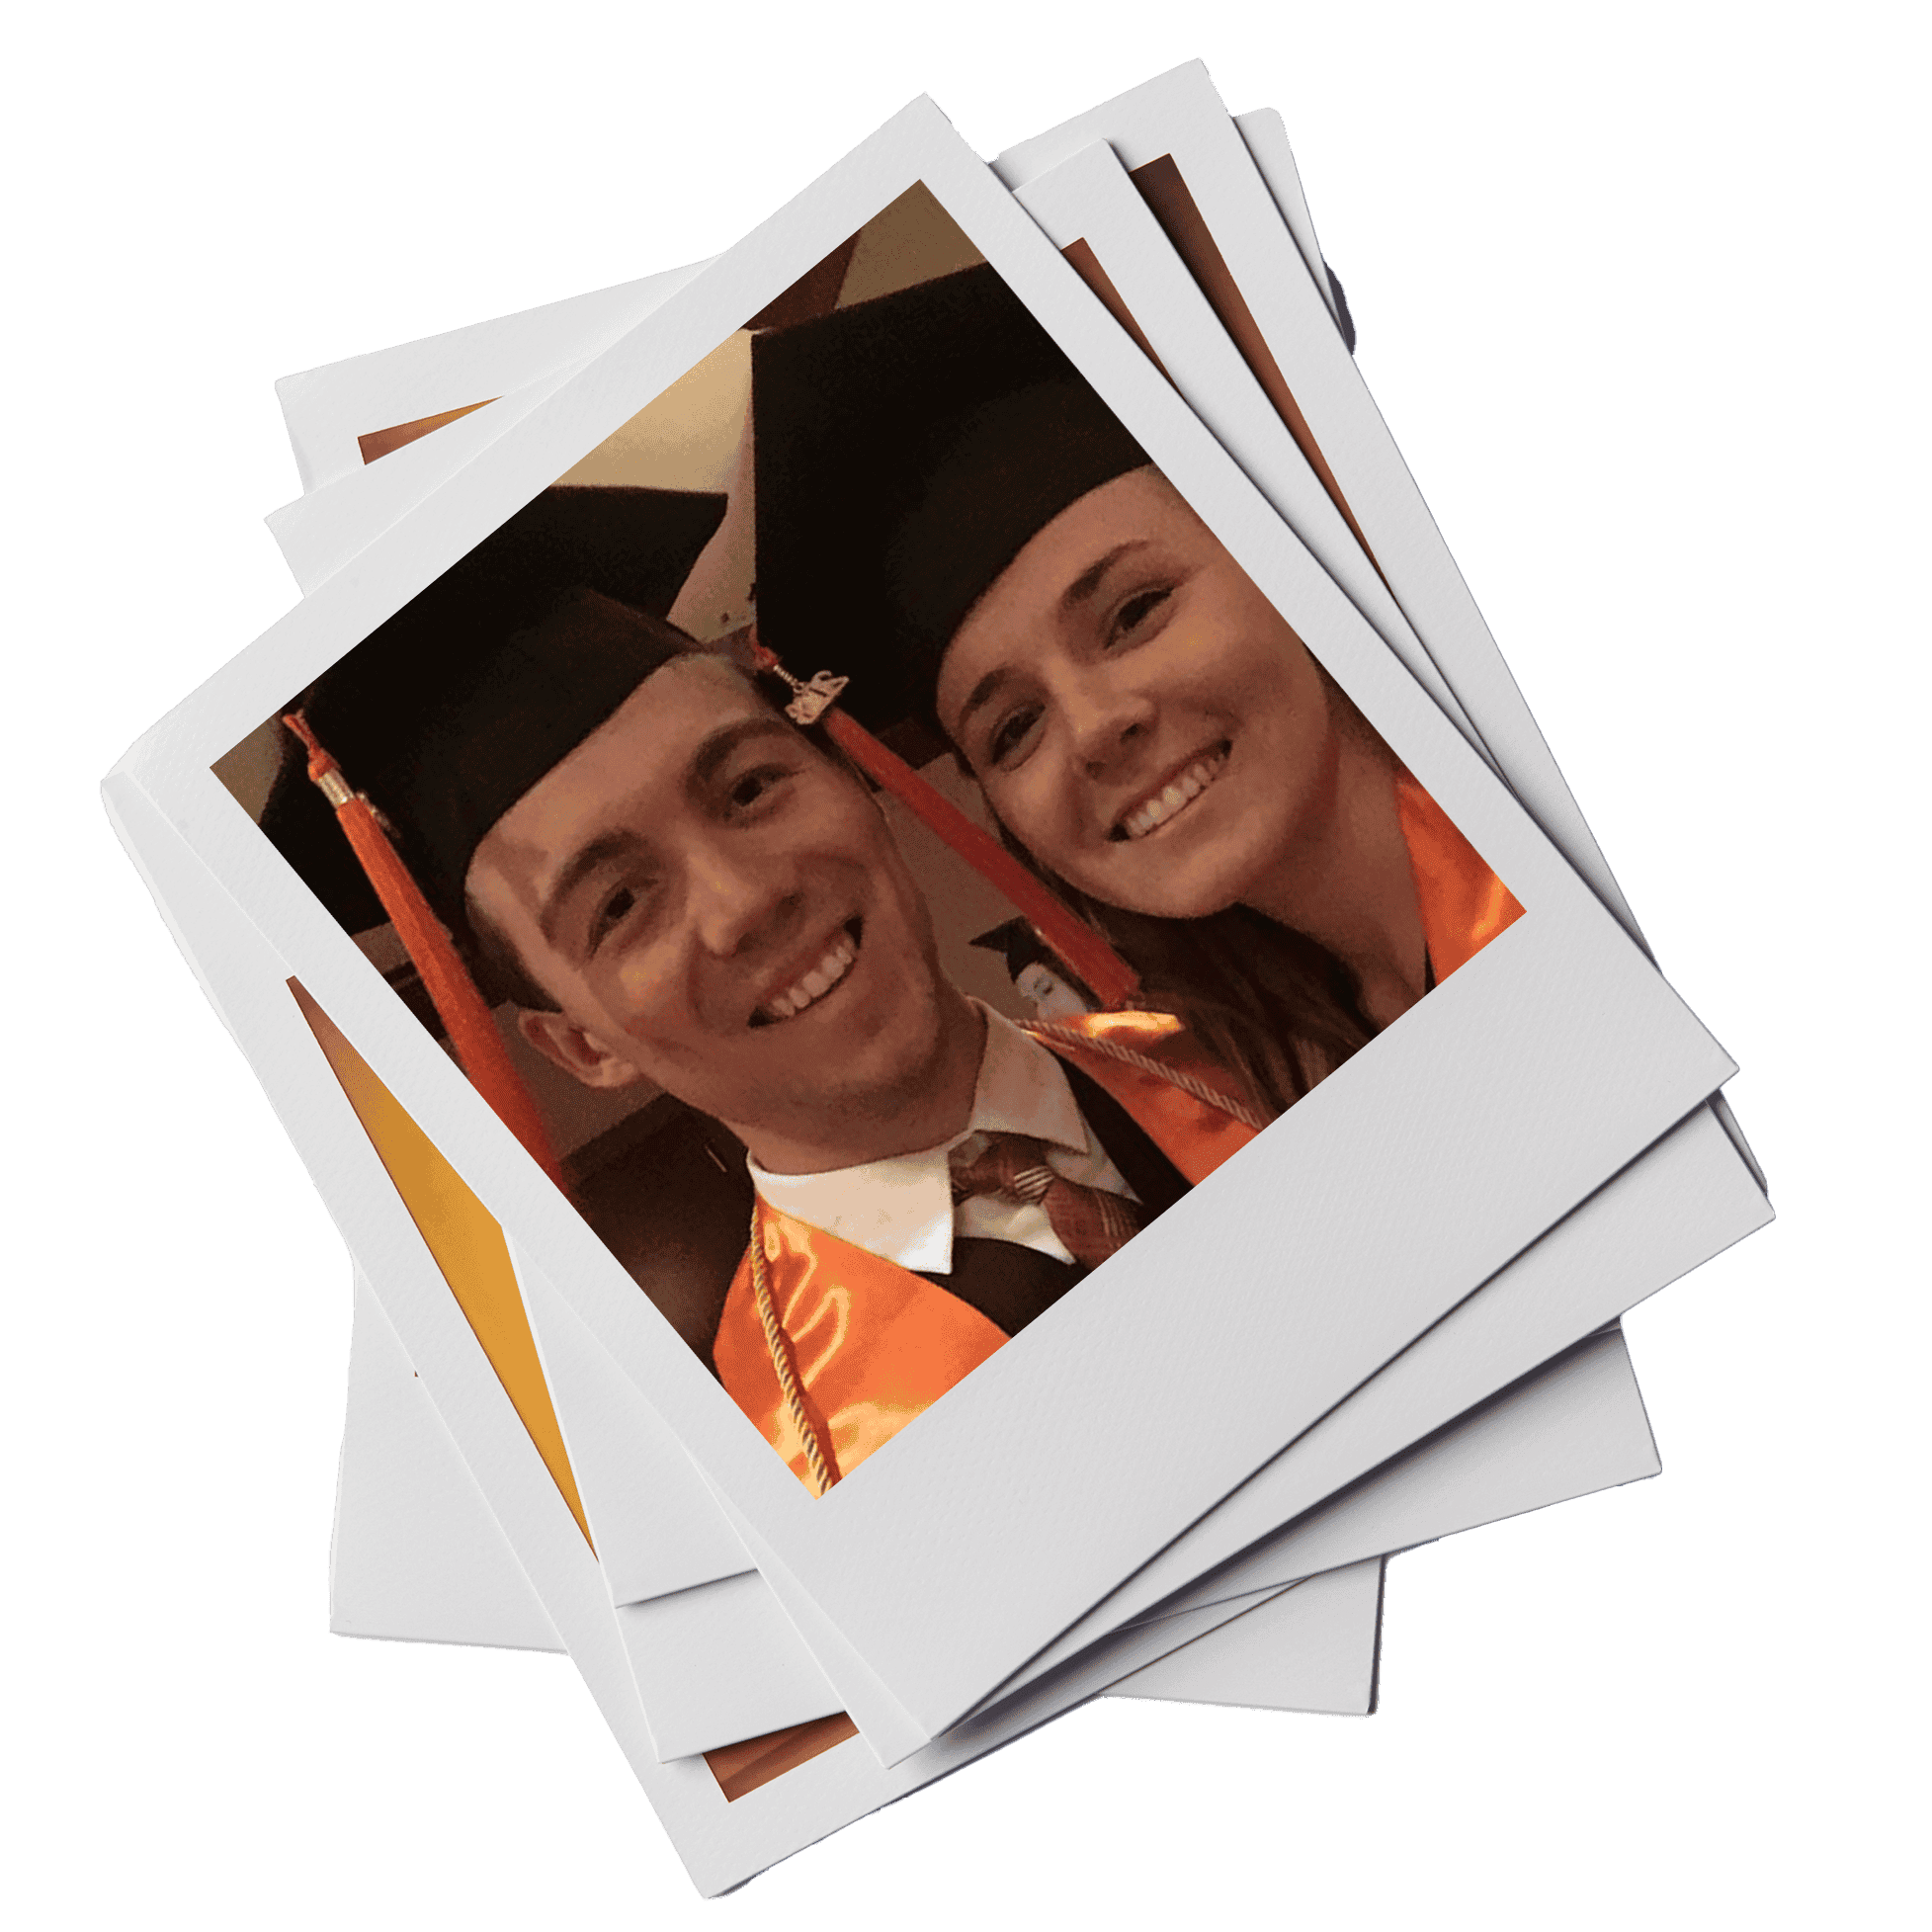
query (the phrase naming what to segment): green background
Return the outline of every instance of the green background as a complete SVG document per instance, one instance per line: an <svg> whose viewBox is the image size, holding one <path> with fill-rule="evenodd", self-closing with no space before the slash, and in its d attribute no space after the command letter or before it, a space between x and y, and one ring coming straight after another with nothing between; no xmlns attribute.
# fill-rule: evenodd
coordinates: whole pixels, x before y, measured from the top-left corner
<svg viewBox="0 0 1932 1932"><path fill-rule="evenodd" d="M9 1386L11 1890L22 1924L477 1926L1344 1920L1353 1924L1871 1924L1901 1916L1920 1729L1917 1449L1924 967L1920 537L1924 211L1907 143L1925 64L1898 9L1028 5L1021 6L92 8L12 28L8 713L16 1146ZM1320 233L1361 322L1360 364L1667 970L1744 1068L1732 1097L1773 1181L1782 1220L1635 1313L1629 1327L1666 1476L1401 1557L1392 1572L1383 1712L1371 1724L1103 1705L838 1836L721 1904L700 1907L567 1661L334 1641L324 1631L324 1563L348 1324L347 1259L244 1066L201 1001L109 833L92 790L123 746L293 601L260 516L297 488L269 383L291 370L696 258L733 239L922 88L988 153L1193 53L1209 58L1230 107L1284 110Z"/></svg>

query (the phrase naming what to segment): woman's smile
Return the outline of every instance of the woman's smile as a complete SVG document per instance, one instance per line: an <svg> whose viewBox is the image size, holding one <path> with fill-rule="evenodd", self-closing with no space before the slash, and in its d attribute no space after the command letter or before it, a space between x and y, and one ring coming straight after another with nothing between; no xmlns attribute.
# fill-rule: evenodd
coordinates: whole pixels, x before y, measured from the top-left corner
<svg viewBox="0 0 1932 1932"><path fill-rule="evenodd" d="M1224 739L1193 756L1134 804L1120 814L1106 836L1114 842L1142 840L1169 825L1185 812L1225 772L1232 749L1231 741Z"/></svg>

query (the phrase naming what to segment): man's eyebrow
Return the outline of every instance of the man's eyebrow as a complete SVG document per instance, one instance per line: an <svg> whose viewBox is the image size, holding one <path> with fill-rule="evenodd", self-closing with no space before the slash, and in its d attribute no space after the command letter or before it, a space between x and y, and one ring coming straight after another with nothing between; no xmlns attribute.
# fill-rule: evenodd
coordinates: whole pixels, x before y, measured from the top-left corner
<svg viewBox="0 0 1932 1932"><path fill-rule="evenodd" d="M538 919L539 929L547 943L557 945L556 928L569 898L587 878L612 861L628 857L638 845L634 832L620 826L592 838L576 850L542 893ZM687 784L697 787L708 783L738 746L748 740L772 734L793 735L794 727L772 713L738 719L711 733L701 744L687 767Z"/></svg>
<svg viewBox="0 0 1932 1932"><path fill-rule="evenodd" d="M1115 563L1128 553L1146 546L1147 539L1127 540L1108 550L1069 584L1060 595L1056 613L1062 617L1071 613L1093 596ZM974 713L994 695L1009 673L1006 666L995 666L976 683L961 709L959 726L962 731Z"/></svg>
<svg viewBox="0 0 1932 1932"><path fill-rule="evenodd" d="M738 719L713 732L701 743L688 768L687 783L700 788L710 782L737 748L745 741L769 735L795 736L795 727L773 712Z"/></svg>
<svg viewBox="0 0 1932 1932"><path fill-rule="evenodd" d="M567 901L585 879L607 864L628 854L635 843L633 836L623 829L614 829L598 836L577 849L543 894L538 920L539 929L547 944L558 946L555 930Z"/></svg>

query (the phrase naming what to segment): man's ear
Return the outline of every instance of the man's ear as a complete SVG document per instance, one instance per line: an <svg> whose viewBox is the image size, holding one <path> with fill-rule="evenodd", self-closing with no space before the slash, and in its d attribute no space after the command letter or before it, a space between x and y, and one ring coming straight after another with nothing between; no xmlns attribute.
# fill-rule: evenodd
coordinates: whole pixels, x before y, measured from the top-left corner
<svg viewBox="0 0 1932 1932"><path fill-rule="evenodd" d="M640 1082L646 1076L630 1059L609 1048L558 1010L520 1009L515 1020L522 1038L540 1053L590 1089L617 1090Z"/></svg>

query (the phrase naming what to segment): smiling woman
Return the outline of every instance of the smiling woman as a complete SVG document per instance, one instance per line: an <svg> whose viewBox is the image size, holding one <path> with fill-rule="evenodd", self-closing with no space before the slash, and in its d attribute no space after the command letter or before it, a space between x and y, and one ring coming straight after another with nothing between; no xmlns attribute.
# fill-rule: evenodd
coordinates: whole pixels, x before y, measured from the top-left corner
<svg viewBox="0 0 1932 1932"><path fill-rule="evenodd" d="M1521 914L1519 906L1226 551L990 269L977 268L755 342L761 634L781 648L836 599L853 618L834 664L853 679L846 703L881 728L893 716L925 716L968 767L1011 844L1073 900L1139 972L1144 998L1181 1018L1269 1114L1286 1109Z"/></svg>
<svg viewBox="0 0 1932 1932"><path fill-rule="evenodd" d="M1292 630L1155 469L1141 466L1088 492L1038 533L968 611L941 660L936 711L1005 825L1065 880L1098 900L1169 917L1197 917L1270 888L1270 875L1296 872L1298 834L1315 818L1345 757L1375 758L1362 737L1344 739L1340 703Z"/></svg>

